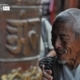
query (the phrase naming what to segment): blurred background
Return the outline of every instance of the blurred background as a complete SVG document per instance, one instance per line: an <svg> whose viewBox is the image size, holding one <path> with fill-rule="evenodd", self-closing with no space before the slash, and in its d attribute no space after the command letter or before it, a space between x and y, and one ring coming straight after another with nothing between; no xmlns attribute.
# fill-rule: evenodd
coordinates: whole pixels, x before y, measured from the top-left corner
<svg viewBox="0 0 80 80"><path fill-rule="evenodd" d="M53 23L54 17L60 12L66 9L71 8L79 8L80 10L80 0L42 0L43 10L43 16L47 17L51 23Z"/></svg>

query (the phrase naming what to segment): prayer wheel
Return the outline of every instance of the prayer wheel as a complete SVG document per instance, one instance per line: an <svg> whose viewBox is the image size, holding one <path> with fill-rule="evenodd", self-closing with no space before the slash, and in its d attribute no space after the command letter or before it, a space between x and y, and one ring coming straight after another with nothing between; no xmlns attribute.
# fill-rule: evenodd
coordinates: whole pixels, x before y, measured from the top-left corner
<svg viewBox="0 0 80 80"><path fill-rule="evenodd" d="M0 12L0 80L42 80L42 74L41 70L38 66L39 54L40 38L41 22L41 14L42 16L41 9L41 0L2 0L0 3L2 7L2 10ZM6 8L7 7L9 8Z"/></svg>

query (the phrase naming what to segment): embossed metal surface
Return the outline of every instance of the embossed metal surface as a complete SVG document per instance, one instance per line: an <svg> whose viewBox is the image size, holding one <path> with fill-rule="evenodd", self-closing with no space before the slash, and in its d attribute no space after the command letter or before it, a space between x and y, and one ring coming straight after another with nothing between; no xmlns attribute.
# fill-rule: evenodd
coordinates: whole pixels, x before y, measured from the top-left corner
<svg viewBox="0 0 80 80"><path fill-rule="evenodd" d="M31 5L40 5L41 4L41 0L0 0L0 4L4 4L5 3L11 5L18 5L22 6Z"/></svg>
<svg viewBox="0 0 80 80"><path fill-rule="evenodd" d="M0 11L0 77L2 80L6 80L5 79L4 77L8 76L13 69L16 69L20 67L22 68L22 72L21 74L17 72L15 74L19 76L26 72L27 70L27 73L31 74L32 73L28 71L30 67L31 66L35 66L37 71L38 70L40 69L36 66L38 65L39 53L40 36L41 24L41 18L40 20L41 16L41 7L39 6L40 2L39 3L40 0L36 0L39 1L37 2L35 4L35 0L31 0L34 2L30 3L29 0L12 0L7 2L5 1L7 0L3 0L2 4L3 3L6 2L6 4L9 3L9 5L11 5L10 11ZM35 79L27 79L28 80L41 80L41 78L39 79L38 77ZM13 74L10 75L12 75L9 80L14 80ZM25 80L26 80L26 75L24 78L24 79L20 78L20 80ZM29 4L26 7L25 4ZM40 78L41 74L41 72L39 75ZM35 78L37 75L36 73ZM38 4L37 5L37 6L34 5ZM24 3L24 6L21 5L23 5ZM17 78L16 80L18 80Z"/></svg>

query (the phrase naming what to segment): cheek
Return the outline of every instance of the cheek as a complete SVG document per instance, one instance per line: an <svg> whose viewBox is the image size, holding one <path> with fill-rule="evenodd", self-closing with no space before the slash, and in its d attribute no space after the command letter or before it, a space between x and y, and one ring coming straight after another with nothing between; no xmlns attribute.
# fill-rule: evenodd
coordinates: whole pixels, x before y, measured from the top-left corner
<svg viewBox="0 0 80 80"><path fill-rule="evenodd" d="M76 49L74 44L70 42L69 41L66 45L67 53L67 58L70 59L74 59L76 55Z"/></svg>

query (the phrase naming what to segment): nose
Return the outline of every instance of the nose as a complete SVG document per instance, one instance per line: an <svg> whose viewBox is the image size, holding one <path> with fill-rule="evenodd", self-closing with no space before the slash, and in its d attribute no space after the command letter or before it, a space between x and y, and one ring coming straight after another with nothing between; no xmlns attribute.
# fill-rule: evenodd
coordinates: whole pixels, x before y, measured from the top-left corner
<svg viewBox="0 0 80 80"><path fill-rule="evenodd" d="M60 37L58 36L55 42L55 48L58 49L62 47L62 45Z"/></svg>

